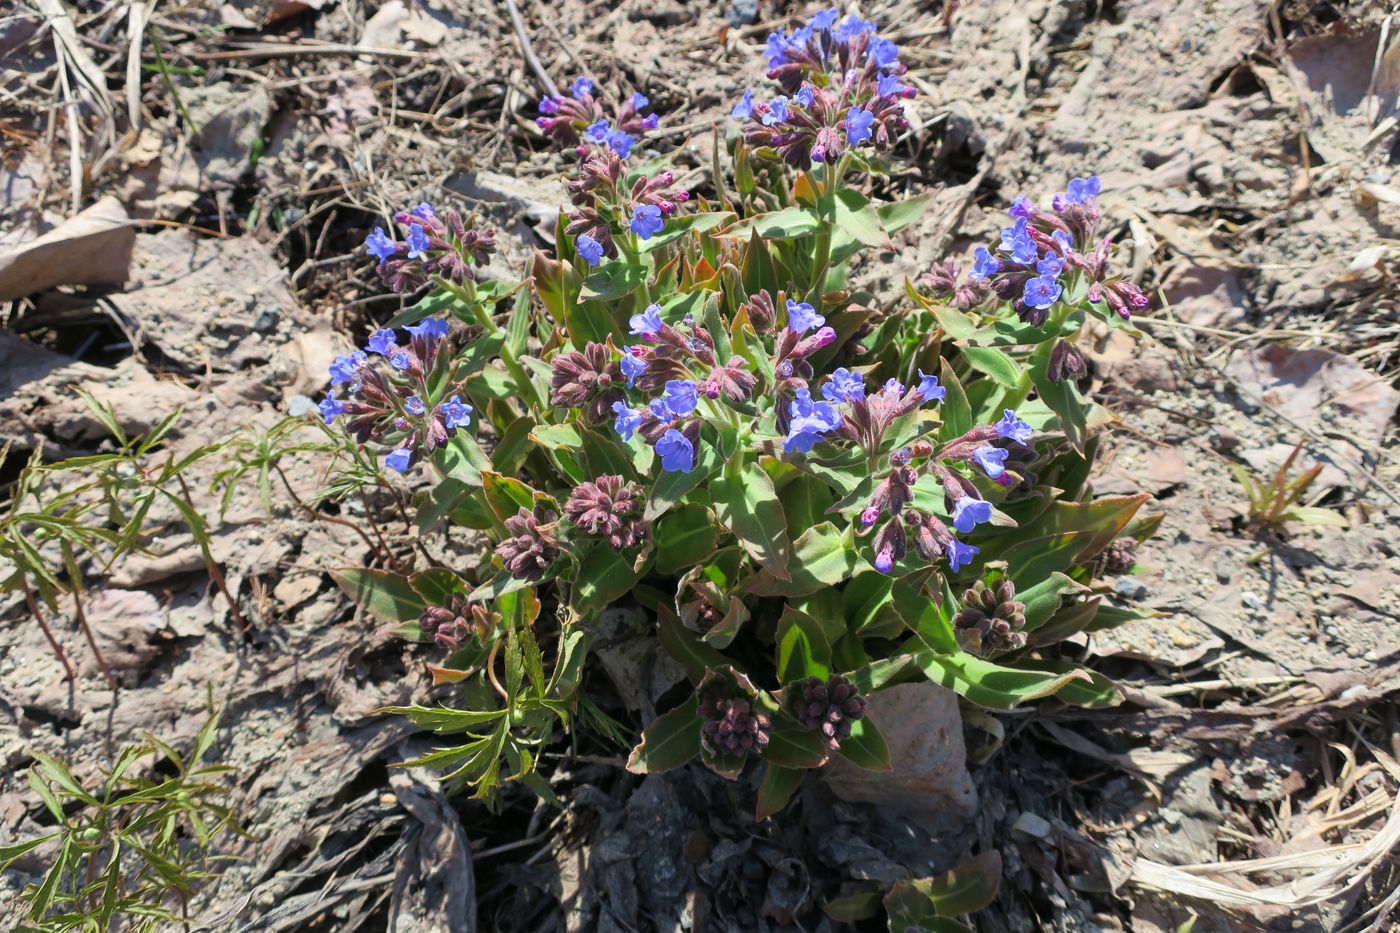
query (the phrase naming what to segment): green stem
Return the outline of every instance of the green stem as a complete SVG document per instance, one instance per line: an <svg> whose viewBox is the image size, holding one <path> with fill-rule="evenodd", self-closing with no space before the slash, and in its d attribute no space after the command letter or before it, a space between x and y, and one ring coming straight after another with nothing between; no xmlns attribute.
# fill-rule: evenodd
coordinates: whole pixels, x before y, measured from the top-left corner
<svg viewBox="0 0 1400 933"><path fill-rule="evenodd" d="M502 331L478 299L474 283L469 279L464 279L464 285L459 285L440 276L434 276L435 282L461 300L469 309L479 325L491 336L501 335ZM537 413L543 411L544 405L533 382L507 342L503 341L499 356L532 409Z"/></svg>
<svg viewBox="0 0 1400 933"><path fill-rule="evenodd" d="M840 181L844 176L848 161L848 155L843 155L836 166L826 164L818 207L827 213L822 219L822 226L817 235L814 262L814 275L809 287L808 300L820 314L822 310L822 300L825 280L830 267L830 253L836 220L835 197Z"/></svg>
<svg viewBox="0 0 1400 933"><path fill-rule="evenodd" d="M635 234L629 232L614 238L614 242L618 245L619 250L630 265L643 265ZM651 302L651 293L645 274L640 284L633 292L633 309L635 313L641 313Z"/></svg>

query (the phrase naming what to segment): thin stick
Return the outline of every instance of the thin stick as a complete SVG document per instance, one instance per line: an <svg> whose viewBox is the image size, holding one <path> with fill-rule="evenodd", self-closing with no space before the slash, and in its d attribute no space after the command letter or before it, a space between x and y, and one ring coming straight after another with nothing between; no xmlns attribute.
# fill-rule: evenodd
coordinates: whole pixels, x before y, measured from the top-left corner
<svg viewBox="0 0 1400 933"><path fill-rule="evenodd" d="M558 89L534 52L532 44L525 30L524 24L515 0L505 0L523 55L543 90L551 96L558 96Z"/></svg>
<svg viewBox="0 0 1400 933"><path fill-rule="evenodd" d="M77 582L73 580L72 593L75 611L75 615L98 664L105 676L109 685L115 692L120 686L97 644L93 633L88 622L80 596L80 588Z"/></svg>
<svg viewBox="0 0 1400 933"><path fill-rule="evenodd" d="M304 511L314 519L345 526L350 528L359 535L373 553L392 564L395 570L400 569L400 564L389 551L381 536L380 543L384 547L377 546L364 530L356 523L346 519L326 514L314 509L304 502L291 485L279 463L275 464L274 469L282 481L295 505Z"/></svg>
<svg viewBox="0 0 1400 933"><path fill-rule="evenodd" d="M75 680L75 673L62 647L55 637L36 601L32 590L25 575L21 574L20 579L24 590L26 601L31 613L39 624L55 655L62 665L66 673L65 680L71 682Z"/></svg>

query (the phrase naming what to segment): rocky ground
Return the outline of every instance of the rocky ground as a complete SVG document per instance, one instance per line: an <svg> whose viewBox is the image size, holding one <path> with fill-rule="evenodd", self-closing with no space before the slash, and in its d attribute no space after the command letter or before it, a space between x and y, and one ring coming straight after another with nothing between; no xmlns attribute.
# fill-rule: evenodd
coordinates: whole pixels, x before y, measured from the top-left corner
<svg viewBox="0 0 1400 933"><path fill-rule="evenodd" d="M565 810L511 792L500 815L443 792L432 772L392 767L431 743L375 707L431 698L430 654L355 613L325 571L368 561L371 545L335 517L375 523L395 543L412 537L393 487L341 504L328 521L302 505L324 481L322 457L298 454L262 500L256 482L240 483L222 512L214 461L198 465L189 483L246 634L178 515L157 513L148 551L95 576L86 615L120 688L110 689L73 618L52 620L81 677L68 685L19 593L0 597L0 844L37 833L47 816L23 777L35 749L66 757L81 780L146 732L188 746L214 705L225 709L217 757L237 767L232 802L250 836L196 914L207 930L836 930L819 905L854 883L928 875L995 847L1005 867L997 902L974 920L979 930L1174 930L1196 915L1195 930L1385 930L1400 913L1394 847L1400 839L1400 558L1397 554L1400 199L1399 25L1381 3L1123 0L1101 4L968 0L932 12L926 4L875 0L860 9L898 41L920 94L890 190L934 193L925 221L856 272L894 307L909 279L989 238L1012 195L1056 191L1070 175L1100 174L1105 215L1154 301L1140 343L1103 333L1091 358L1093 394L1115 413L1098 490L1152 492L1165 522L1111 598L1160 615L1088 637L1075 650L1124 685L1125 704L1092 713L1053 704L966 721L969 797L930 821L840 800L812 781L788 817L753 824L753 789L693 769L641 779L621 771L622 750L597 738L558 747L551 778ZM386 208L425 196L482 211L501 229L498 274L517 277L562 203L563 160L532 128L539 85L504 3L248 0L163 7L25 0L0 23L0 444L5 484L36 448L52 459L99 450L105 433L72 390L89 389L134 433L183 408L171 445L179 451L271 428L321 390L330 358L397 310L355 247ZM520 3L525 36L556 85L587 72L603 86L645 90L665 119L655 147L677 153L689 188L705 190L712 134L742 87L760 83L763 35L811 11L772 3L586 2ZM601 644L605 666L587 685L635 730L667 685L643 621L618 615ZM1233 465L1266 478L1301 443L1301 463L1322 465L1306 501L1345 516L1348 527L1253 528ZM15 892L53 855L40 848L0 878L0 925L17 924ZM962 743L950 735L927 765L958 771ZM470 539L432 539L435 556L473 560Z"/></svg>

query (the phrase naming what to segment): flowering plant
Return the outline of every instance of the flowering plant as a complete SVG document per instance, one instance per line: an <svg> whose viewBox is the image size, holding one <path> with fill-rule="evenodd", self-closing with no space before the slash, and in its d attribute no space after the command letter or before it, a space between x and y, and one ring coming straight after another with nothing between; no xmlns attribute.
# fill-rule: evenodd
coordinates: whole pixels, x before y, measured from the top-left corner
<svg viewBox="0 0 1400 933"><path fill-rule="evenodd" d="M647 725L627 767L649 773L697 759L729 778L759 762L758 816L781 810L806 772L840 756L865 769L889 769L891 759L865 699L892 684L928 678L992 709L1052 695L1084 706L1116 702L1113 685L1053 649L1070 635L1113 625L1139 613L1110 604L1102 577L1131 569L1133 546L1157 525L1136 515L1146 496L1093 496L1089 479L1104 412L1078 391L1086 363L1074 344L1089 314L1122 326L1147 299L1109 269L1110 241L1096 240L1098 179L1077 178L1045 208L1017 197L998 245L980 247L967 275L950 259L889 308L848 280L850 259L862 249L884 247L928 205L925 197L884 203L872 197L912 97L896 47L863 20L829 11L767 41L769 72L781 94L742 93L727 144L715 151L712 194L694 197L643 152L657 118L640 92L611 113L588 78L540 104L539 130L578 154L552 252L536 251L525 282L477 281L494 236L426 203L396 216L397 236L377 227L365 243L390 288L423 297L334 365L322 412L391 470L432 479L417 505L424 535L445 523L480 530L493 544L479 566L396 571L348 567L337 579L368 610L446 652L434 675L459 692L443 706L398 708L421 725L468 738L425 757L489 800L507 777L553 797L534 767L540 748L576 719L610 736L620 729L579 687L601 613L615 604L639 607L655 620L658 642L692 680L690 696Z"/></svg>

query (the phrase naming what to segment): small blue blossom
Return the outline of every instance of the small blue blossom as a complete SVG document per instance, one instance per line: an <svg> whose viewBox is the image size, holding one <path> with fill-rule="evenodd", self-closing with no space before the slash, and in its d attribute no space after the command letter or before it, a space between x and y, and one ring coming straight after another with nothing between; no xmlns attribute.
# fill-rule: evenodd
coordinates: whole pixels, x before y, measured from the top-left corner
<svg viewBox="0 0 1400 933"><path fill-rule="evenodd" d="M411 395L405 401L405 410L414 415L422 415L426 410L424 403L420 397L416 395Z"/></svg>
<svg viewBox="0 0 1400 933"><path fill-rule="evenodd" d="M1011 217L1018 219L1025 219L1029 220L1034 209L1033 204L1026 195L1022 194L1016 196L1013 200L1009 213Z"/></svg>
<svg viewBox="0 0 1400 933"><path fill-rule="evenodd" d="M814 103L814 92L811 85L804 84L794 96L794 99L800 103L805 108L810 109Z"/></svg>
<svg viewBox="0 0 1400 933"><path fill-rule="evenodd" d="M408 249L408 258L414 259L423 257L431 247L430 239L425 229L420 224L412 224L406 238Z"/></svg>
<svg viewBox="0 0 1400 933"><path fill-rule="evenodd" d="M329 368L332 386L352 382L356 370L365 363L367 358L364 352L357 350L349 354L338 356Z"/></svg>
<svg viewBox="0 0 1400 933"><path fill-rule="evenodd" d="M898 59L898 47L892 42L877 36L871 39L868 48L869 57L880 68L887 71L896 70L899 64Z"/></svg>
<svg viewBox="0 0 1400 933"><path fill-rule="evenodd" d="M364 242L367 251L373 255L381 262L385 261L394 256L398 253L398 247L395 241L389 238L381 227L376 226L367 236Z"/></svg>
<svg viewBox="0 0 1400 933"><path fill-rule="evenodd" d="M882 391L885 395L893 397L903 396L906 387L897 379L892 377L886 381L882 387Z"/></svg>
<svg viewBox="0 0 1400 933"><path fill-rule="evenodd" d="M628 158L632 148L636 141L635 137L619 129L607 134L607 145L622 158Z"/></svg>
<svg viewBox="0 0 1400 933"><path fill-rule="evenodd" d="M623 401L615 401L612 406L612 410L615 414L614 429L623 441L630 441L636 430L640 427L644 420L643 412L631 409Z"/></svg>
<svg viewBox="0 0 1400 933"><path fill-rule="evenodd" d="M449 432L453 432L459 428L466 428L470 422L470 416L474 410L471 405L461 401L459 396L454 395L446 402L441 403L438 407L438 412L442 415L446 427Z"/></svg>
<svg viewBox="0 0 1400 933"><path fill-rule="evenodd" d="M587 234L581 234L576 241L577 254L591 267L596 266L604 255L604 247L600 242Z"/></svg>
<svg viewBox="0 0 1400 933"><path fill-rule="evenodd" d="M670 410L663 399L660 398L651 400L648 404L648 409L655 418L661 421L667 422L674 421L677 415Z"/></svg>
<svg viewBox="0 0 1400 933"><path fill-rule="evenodd" d="M662 399L668 410L675 416L684 416L694 411L698 404L698 395L696 383L691 380L667 380Z"/></svg>
<svg viewBox="0 0 1400 933"><path fill-rule="evenodd" d="M988 276L1001 270L1001 262L984 246L978 246L974 254L974 262L969 274L970 278L977 280L984 279Z"/></svg>
<svg viewBox="0 0 1400 933"><path fill-rule="evenodd" d="M652 113L643 118L640 125L643 129L652 130L658 128L660 116L656 113Z"/></svg>
<svg viewBox="0 0 1400 933"><path fill-rule="evenodd" d="M899 80L897 75L889 74L881 77L877 84L877 93L882 98L889 98L897 96L904 90L904 86Z"/></svg>
<svg viewBox="0 0 1400 933"><path fill-rule="evenodd" d="M833 372L830 379L822 388L822 396L829 401L835 403L859 401L865 399L865 389L861 375L842 366Z"/></svg>
<svg viewBox="0 0 1400 933"><path fill-rule="evenodd" d="M974 559L979 552L979 548L975 546L966 544L955 539L948 541L946 552L950 570L955 573Z"/></svg>
<svg viewBox="0 0 1400 933"><path fill-rule="evenodd" d="M330 392L319 404L318 407L326 425L331 425L335 418L343 414L345 410L344 405L340 400L336 399L334 392Z"/></svg>
<svg viewBox="0 0 1400 933"><path fill-rule="evenodd" d="M627 378L627 385L629 389L634 387L635 380L647 369L647 362L635 354L631 346L623 346L620 367L623 373Z"/></svg>
<svg viewBox="0 0 1400 933"><path fill-rule="evenodd" d="M830 31L841 14L838 8L829 8L813 14L806 27L810 32L821 31Z"/></svg>
<svg viewBox="0 0 1400 933"><path fill-rule="evenodd" d="M556 114L559 110L559 99L552 96L547 96L542 98L538 106L539 111L543 114Z"/></svg>
<svg viewBox="0 0 1400 933"><path fill-rule="evenodd" d="M640 111L650 105L649 97L639 92L634 92L631 99L632 106L634 110Z"/></svg>
<svg viewBox="0 0 1400 933"><path fill-rule="evenodd" d="M1008 455L1007 450L985 445L973 451L972 458L983 470L989 478L996 480L1001 478L1005 473L1004 465Z"/></svg>
<svg viewBox="0 0 1400 933"><path fill-rule="evenodd" d="M413 208L411 212L413 215L425 220L435 219L436 215L434 207L430 203L423 201Z"/></svg>
<svg viewBox="0 0 1400 933"><path fill-rule="evenodd" d="M797 389L796 398L789 404L789 433L784 443L784 451L806 453L827 434L838 429L842 423L842 416L828 401L813 401L808 388Z"/></svg>
<svg viewBox="0 0 1400 933"><path fill-rule="evenodd" d="M375 331L368 340L366 348L369 353L387 356L393 351L396 345L396 335L392 329L384 328Z"/></svg>
<svg viewBox="0 0 1400 933"><path fill-rule="evenodd" d="M1082 204L1095 197L1100 193L1101 187L1100 179L1096 176L1090 176L1086 178L1074 178L1068 182L1064 200L1071 204Z"/></svg>
<svg viewBox="0 0 1400 933"><path fill-rule="evenodd" d="M407 325L405 329L416 338L421 338L431 344L449 333L449 326L445 318L433 317L428 317L413 325Z"/></svg>
<svg viewBox="0 0 1400 933"><path fill-rule="evenodd" d="M1027 445L1035 432L1031 425L1018 417L1012 409L1004 409L1003 418L995 425L998 436L1012 440L1021 445Z"/></svg>
<svg viewBox="0 0 1400 933"><path fill-rule="evenodd" d="M925 402L933 400L941 402L946 401L946 388L940 385L938 377L933 375L928 375L919 370L918 374L920 381L916 390Z"/></svg>
<svg viewBox="0 0 1400 933"><path fill-rule="evenodd" d="M573 81L571 87L571 95L576 99L580 99L585 96L594 94L594 83L589 78L580 76Z"/></svg>
<svg viewBox="0 0 1400 933"><path fill-rule="evenodd" d="M1066 253L1072 248L1073 242L1072 236L1066 231L1062 230L1054 230L1051 235L1062 247Z"/></svg>
<svg viewBox="0 0 1400 933"><path fill-rule="evenodd" d="M834 29L834 35L838 40L847 41L860 34L877 32L878 27L874 22L863 19L855 14L851 14L844 18Z"/></svg>
<svg viewBox="0 0 1400 933"><path fill-rule="evenodd" d="M660 209L656 206L651 204L639 204L635 207L629 227L631 231L644 240L650 239L662 230L664 222Z"/></svg>
<svg viewBox="0 0 1400 933"><path fill-rule="evenodd" d="M825 323L825 317L816 313L812 304L805 302L797 302L789 298L786 303L786 307L788 318L788 328L799 334L803 334L812 329L822 327Z"/></svg>
<svg viewBox="0 0 1400 933"><path fill-rule="evenodd" d="M780 96L769 102L767 111L761 115L760 122L765 126L771 126L784 123L790 118L787 106L788 98Z"/></svg>
<svg viewBox="0 0 1400 933"><path fill-rule="evenodd" d="M788 60L787 56L788 42L787 36L782 32L772 32L767 36L765 55L768 61L768 66L770 70L780 65L787 64Z"/></svg>
<svg viewBox="0 0 1400 933"><path fill-rule="evenodd" d="M606 118L601 118L589 125L582 135L583 139L588 142L596 144L602 144L606 142L612 127Z"/></svg>
<svg viewBox="0 0 1400 933"><path fill-rule="evenodd" d="M955 502L953 516L953 526L958 532L966 534L972 531L977 525L991 520L993 509L990 502L970 496L963 496Z"/></svg>
<svg viewBox="0 0 1400 933"><path fill-rule="evenodd" d="M404 473L410 468L412 457L412 451L406 447L399 447L390 452L385 459L385 465L390 468L400 473Z"/></svg>
<svg viewBox="0 0 1400 933"><path fill-rule="evenodd" d="M745 89L741 98L732 109L730 113L731 117L737 119L747 119L752 116L754 103L752 89Z"/></svg>
<svg viewBox="0 0 1400 933"><path fill-rule="evenodd" d="M1051 275L1041 275L1028 280L1025 284L1023 299L1027 306L1038 309L1047 309L1059 298L1062 292L1062 287Z"/></svg>
<svg viewBox="0 0 1400 933"><path fill-rule="evenodd" d="M659 332L663 326L660 315L661 305L653 303L647 306L642 313L630 316L629 321L631 335L652 336Z"/></svg>
<svg viewBox="0 0 1400 933"><path fill-rule="evenodd" d="M673 428L666 431L656 442L655 449L661 460L662 470L689 473L694 467L694 451L692 443L679 431Z"/></svg>
<svg viewBox="0 0 1400 933"><path fill-rule="evenodd" d="M1028 221L1024 218L1019 218L1013 226L1003 229L1001 233L1000 248L1012 254L1012 258L1016 263L1029 264L1036 262L1038 250L1034 240L1029 232Z"/></svg>
<svg viewBox="0 0 1400 933"><path fill-rule="evenodd" d="M1056 278L1062 272L1065 265L1065 261L1063 257L1053 253L1048 253L1036 263L1036 270L1043 275L1052 278Z"/></svg>
<svg viewBox="0 0 1400 933"><path fill-rule="evenodd" d="M857 145L870 139L873 134L872 127L874 120L874 114L867 110L852 106L849 110L846 117L846 131L848 143L853 146Z"/></svg>
<svg viewBox="0 0 1400 933"><path fill-rule="evenodd" d="M409 351L403 348L395 348L388 356L389 362L394 369L401 371L407 371L413 366L413 356Z"/></svg>

